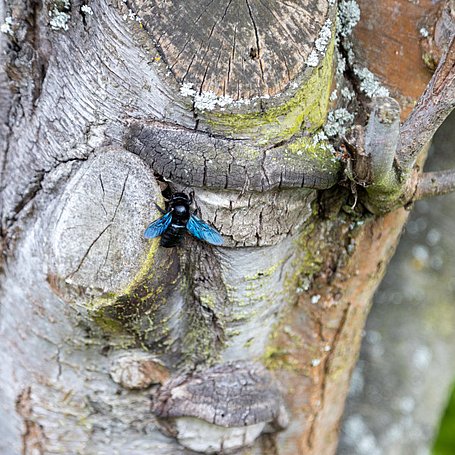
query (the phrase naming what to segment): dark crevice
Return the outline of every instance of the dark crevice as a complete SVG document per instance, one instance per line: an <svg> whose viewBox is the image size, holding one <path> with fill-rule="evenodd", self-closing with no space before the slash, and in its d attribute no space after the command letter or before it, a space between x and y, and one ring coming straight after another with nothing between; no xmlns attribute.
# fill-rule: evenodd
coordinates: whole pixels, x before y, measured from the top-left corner
<svg viewBox="0 0 455 455"><path fill-rule="evenodd" d="M46 173L45 171L41 171L35 175L35 181L31 182L31 183L24 193L19 201L13 208L14 216L7 220L7 228L10 228L18 218L21 212L37 195L42 188L42 183L45 177Z"/></svg>
<svg viewBox="0 0 455 455"><path fill-rule="evenodd" d="M251 21L254 29L256 42L256 48L257 58L254 58L259 61L259 64L261 72L261 78L264 83L265 83L265 78L264 74L263 63L261 57L260 58L261 52L261 48L259 34L255 20L248 0L245 0L248 10Z"/></svg>
<svg viewBox="0 0 455 455"><path fill-rule="evenodd" d="M360 85L360 81L356 75L354 69L352 65L349 61L348 55L348 51L345 45L346 38L340 37L338 47L339 56L343 59L345 63L344 76L348 84L350 84L355 94L355 99L361 109L357 109L357 113L358 117L355 123L363 124L366 123L366 110L365 108L368 104L368 100L366 96L361 89Z"/></svg>

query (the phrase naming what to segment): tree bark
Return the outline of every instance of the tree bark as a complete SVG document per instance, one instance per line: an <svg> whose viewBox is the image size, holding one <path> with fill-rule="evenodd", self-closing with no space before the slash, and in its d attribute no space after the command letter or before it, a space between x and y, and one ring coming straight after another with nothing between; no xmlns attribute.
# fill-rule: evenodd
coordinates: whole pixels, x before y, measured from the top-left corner
<svg viewBox="0 0 455 455"><path fill-rule="evenodd" d="M366 100L383 92L365 85L368 73L351 60L350 35L358 14L353 2L340 2L341 28L336 32L337 3L331 0L272 3L258 1L196 2L95 1L89 4L57 0L46 3L12 0L2 5L2 74L0 84L2 149L1 215L3 253L1 267L0 450L7 455L68 453L175 454L203 453L328 454L335 452L339 421L372 295L383 274L408 214L403 208L378 216L401 204L407 181L397 183L391 190L374 176L367 196L352 168L352 156L339 155L346 130L354 120L362 128L366 122ZM143 238L144 228L160 215L152 203L163 206L163 197L177 191L192 192L202 218L221 230L225 244L218 249L186 236L184 246L167 250ZM344 96L331 96L335 87Z"/></svg>

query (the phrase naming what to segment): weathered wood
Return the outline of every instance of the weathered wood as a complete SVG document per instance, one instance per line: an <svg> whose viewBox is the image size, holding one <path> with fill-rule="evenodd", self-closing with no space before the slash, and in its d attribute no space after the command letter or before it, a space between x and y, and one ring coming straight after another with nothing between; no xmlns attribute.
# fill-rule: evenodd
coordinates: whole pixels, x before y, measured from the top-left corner
<svg viewBox="0 0 455 455"><path fill-rule="evenodd" d="M287 418L280 392L269 373L262 365L245 362L235 362L220 365L207 369L200 373L175 377L163 386L155 398L153 410L161 418L195 417L223 427L238 427L247 426L263 422L267 423L276 421L276 424L283 428L287 425Z"/></svg>
<svg viewBox="0 0 455 455"><path fill-rule="evenodd" d="M139 17L159 50L160 55L178 82L189 84L199 93L210 92L237 100L249 100L255 97L278 95L300 75L320 30L326 19L329 3L325 0L313 2L302 0L267 2L252 0L207 1L203 4L196 0L176 2L133 0L132 9Z"/></svg>
<svg viewBox="0 0 455 455"><path fill-rule="evenodd" d="M138 155L163 177L178 184L189 186L248 191L266 191L274 189L305 188L325 189L331 187L339 180L340 170L340 162L335 159L329 150L316 146L316 153L307 153L304 145L300 145L299 139L287 141L285 145L264 148L253 144L248 140L232 140L220 137L214 137L205 133L185 130L169 126L147 125L141 124L132 124L124 147Z"/></svg>
<svg viewBox="0 0 455 455"><path fill-rule="evenodd" d="M150 170L142 161L121 149L113 147L106 149L99 149L96 155L85 161L68 183L55 208L47 221L49 236L47 247L49 260L49 278L63 281L62 286L85 289L86 296L92 292L96 295L111 292L125 288L138 269L138 264L143 261L146 253L147 243L142 234L144 223L156 217L158 212L149 201L159 196L160 190Z"/></svg>

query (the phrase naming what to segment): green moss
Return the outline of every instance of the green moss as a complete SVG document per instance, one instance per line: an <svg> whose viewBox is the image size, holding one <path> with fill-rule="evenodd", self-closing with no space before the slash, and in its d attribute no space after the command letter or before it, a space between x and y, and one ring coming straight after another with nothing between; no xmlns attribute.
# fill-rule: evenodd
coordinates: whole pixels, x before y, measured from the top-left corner
<svg viewBox="0 0 455 455"><path fill-rule="evenodd" d="M294 271L294 275L288 279L287 286L292 289L296 286L299 286L303 279L307 279L311 281L314 275L320 271L323 264L323 259L320 250L320 241L315 235L317 226L316 225L316 216L314 213L307 223L297 241L296 242L296 246L299 253L295 262Z"/></svg>
<svg viewBox="0 0 455 455"><path fill-rule="evenodd" d="M198 363L202 361L212 364L218 359L219 347L222 340L214 339L215 335L211 328L211 324L207 321L203 314L197 311L189 311L185 313L185 320L188 324L187 328L182 341L182 353L185 360L191 363Z"/></svg>
<svg viewBox="0 0 455 455"><path fill-rule="evenodd" d="M254 337L249 339L243 344L245 345L243 345L245 349L248 349L252 345L254 341Z"/></svg>
<svg viewBox="0 0 455 455"><path fill-rule="evenodd" d="M405 192L406 187L397 180L388 180L383 182L372 184L366 188L367 198L366 204L369 210L376 214L384 214L390 212L390 211L399 207L402 207L407 203L402 199L406 197Z"/></svg>
<svg viewBox="0 0 455 455"><path fill-rule="evenodd" d="M408 182L412 179L412 169L402 169L399 174L393 166L380 182L375 182L366 188L367 197L366 205L371 212L375 214L384 214L407 205L412 195L409 192ZM429 142L420 152L419 158L417 164L422 166L426 158L429 148Z"/></svg>
<svg viewBox="0 0 455 455"><path fill-rule="evenodd" d="M259 285L255 287L251 287L250 289L256 289L262 285L263 284L259 282L265 277L268 277L274 274L277 270L282 264L284 260L281 260L273 264L268 268L259 272L254 275L248 275L244 277L245 282L246 281L250 281L254 282L258 281ZM250 285L253 286L255 285Z"/></svg>
<svg viewBox="0 0 455 455"><path fill-rule="evenodd" d="M291 99L279 106L269 108L262 112L242 114L228 113L210 113L209 123L216 130L222 129L228 134L246 135L250 137L255 137L260 145L288 139L300 131L303 125L306 132L314 132L324 124L327 115L330 91L332 82L333 70L334 37L329 45L325 56L318 68L313 70L308 80L299 88Z"/></svg>
<svg viewBox="0 0 455 455"><path fill-rule="evenodd" d="M339 207L337 216L321 217L321 200L314 201L312 208L312 214L303 227L302 232L295 245L295 257L292 268L293 272L285 280L285 292L290 296L295 296L294 303L299 302L295 291L299 288L307 293L320 273L327 269L342 268L345 258L348 254L343 245L349 245L355 238L356 232L360 232L360 227L366 223L358 221L358 214L348 214L343 212L342 208L345 202L345 196L339 194L340 201L330 198L331 204ZM262 360L269 369L284 369L298 371L302 374L311 374L311 366L302 364L298 354L302 351L303 341L298 328L295 332L292 328L294 322L291 315L297 311L304 311L304 309L293 306L291 301L275 325L269 339L268 345ZM318 346L305 346L308 356L316 359L322 357ZM340 365L340 368L334 369L331 374L337 375L342 373L344 367ZM340 251L340 255L333 256L334 251Z"/></svg>
<svg viewBox="0 0 455 455"><path fill-rule="evenodd" d="M145 347L152 347L158 351L164 347L164 342L169 334L168 319L160 311L166 298L165 291L155 274L157 268L163 271L170 267L172 262L166 257L157 258L158 240L151 242L150 248L144 260L140 269L134 278L125 289L117 293L109 293L93 301L89 307L89 313L92 318L105 332L119 336L128 336L133 340Z"/></svg>
<svg viewBox="0 0 455 455"><path fill-rule="evenodd" d="M150 248L144 261L139 271L127 287L121 294L126 294L131 293L132 289L136 287L139 283L143 282L148 278L149 278L154 269L155 256L159 245L159 239L155 239L150 242L151 243Z"/></svg>
<svg viewBox="0 0 455 455"><path fill-rule="evenodd" d="M231 322L235 323L236 322L244 322L252 318L258 312L254 312L248 313L240 312L231 316L230 321Z"/></svg>
<svg viewBox="0 0 455 455"><path fill-rule="evenodd" d="M204 295L200 295L200 301L202 305L212 310L215 310L215 301L213 295L209 294L202 294Z"/></svg>
<svg viewBox="0 0 455 455"><path fill-rule="evenodd" d="M318 142L314 140L314 136L305 136L299 138L288 144L286 151L292 156L300 157L299 162L303 169L306 169L308 173L312 173L314 169L318 169L318 171L328 175L336 176L340 170L340 162L334 156L331 148L328 143L324 141Z"/></svg>
<svg viewBox="0 0 455 455"><path fill-rule="evenodd" d="M298 364L290 359L289 351L280 349L279 347L273 346L268 346L261 360L265 367L272 370L295 370Z"/></svg>

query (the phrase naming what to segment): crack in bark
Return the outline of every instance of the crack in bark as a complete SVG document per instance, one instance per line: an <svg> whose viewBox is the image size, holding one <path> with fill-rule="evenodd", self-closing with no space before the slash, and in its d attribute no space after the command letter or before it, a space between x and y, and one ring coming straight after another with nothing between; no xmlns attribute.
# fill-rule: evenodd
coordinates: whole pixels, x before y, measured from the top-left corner
<svg viewBox="0 0 455 455"><path fill-rule="evenodd" d="M124 181L119 199L117 203L110 221L106 226L97 236L91 243L83 256L80 261L76 269L72 272L65 276L65 280L66 280L72 277L79 271L90 252L96 243L107 230L107 229L111 227L113 223L117 213L118 209L123 198L126 186L127 181L129 177L129 172L128 172ZM108 246L108 250L109 252L110 242ZM107 254L104 259L107 260Z"/></svg>
<svg viewBox="0 0 455 455"><path fill-rule="evenodd" d="M42 189L42 183L44 179L47 172L45 171L40 171L35 175L36 181L31 183L24 194L22 196L18 203L14 206L13 211L14 214L13 217L7 220L6 229L10 228L19 217L23 209L27 206L29 202L33 201L37 195Z"/></svg>
<svg viewBox="0 0 455 455"><path fill-rule="evenodd" d="M346 38L340 37L339 41L338 46L339 55L344 59L345 65L344 76L346 81L349 81L355 94L355 98L360 106L362 111L362 115L364 115L366 102L366 98L363 92L360 87L360 82L348 57L348 51L345 45Z"/></svg>
<svg viewBox="0 0 455 455"><path fill-rule="evenodd" d="M254 18L251 7L248 0L245 0L248 10L249 14L254 30L256 40L257 52L257 56L261 73L261 79L264 83L265 84L266 83L264 75L263 62L261 56L261 48L259 35L256 23L254 19Z"/></svg>
<svg viewBox="0 0 455 455"><path fill-rule="evenodd" d="M315 428L320 412L323 408L325 403L325 396L327 381L330 373L331 361L335 353L338 342L346 324L348 314L351 306L351 302L347 302L346 308L343 311L343 313L336 331L332 339L330 353L324 358L322 369L323 370L322 377L322 382L320 390L320 405L313 418L307 438L308 447L313 448L314 444Z"/></svg>
<svg viewBox="0 0 455 455"><path fill-rule="evenodd" d="M18 220L22 212L29 204L35 200L42 189L42 184L48 174L57 169L59 165L75 161L86 161L89 156L81 158L79 157L65 159L63 160L53 157L57 164L47 169L40 170L35 174L36 180L30 184L21 198L12 209L12 215L5 220L4 229L2 232L2 236L8 241L8 232Z"/></svg>
<svg viewBox="0 0 455 455"><path fill-rule="evenodd" d="M72 272L70 272L66 277L65 275L65 280L66 280L74 276L80 269L85 260L88 256L91 250L96 243L111 225L113 223L109 223L98 235L91 243L83 256L80 261L76 269Z"/></svg>

